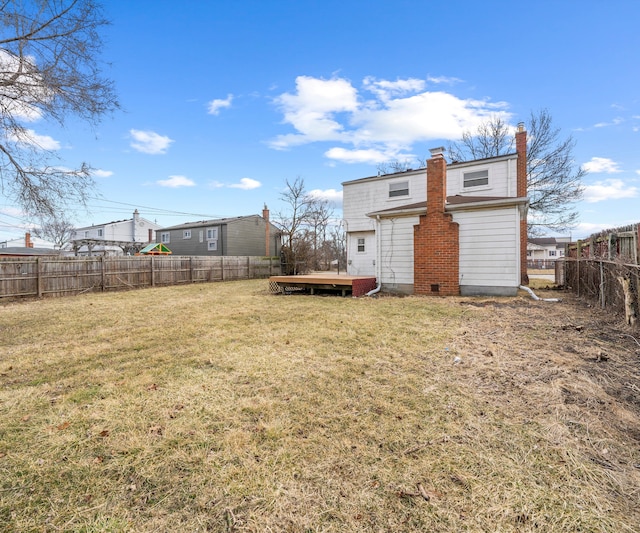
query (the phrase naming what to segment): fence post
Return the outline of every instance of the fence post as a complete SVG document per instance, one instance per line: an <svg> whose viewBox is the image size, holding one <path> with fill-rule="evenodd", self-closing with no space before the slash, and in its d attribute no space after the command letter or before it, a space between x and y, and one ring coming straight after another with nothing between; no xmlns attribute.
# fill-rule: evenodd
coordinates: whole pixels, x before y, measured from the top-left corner
<svg viewBox="0 0 640 533"><path fill-rule="evenodd" d="M105 268L105 257L104 255L100 257L101 271L101 288L102 292L105 292L105 281L106 277Z"/></svg>
<svg viewBox="0 0 640 533"><path fill-rule="evenodd" d="M41 268L41 257L36 258L36 272L37 280L36 278L37 288L37 297L41 299L43 292L43 284Z"/></svg>
<svg viewBox="0 0 640 533"><path fill-rule="evenodd" d="M150 255L151 263L150 262L151 278L151 286L154 287L155 285L155 257L154 255Z"/></svg>
<svg viewBox="0 0 640 533"><path fill-rule="evenodd" d="M251 257L249 256L247 256L247 279L252 279L251 274Z"/></svg>
<svg viewBox="0 0 640 533"><path fill-rule="evenodd" d="M221 281L224 281L225 279L225 267L224 256L221 256Z"/></svg>
<svg viewBox="0 0 640 533"><path fill-rule="evenodd" d="M605 308L605 296L604 285L605 287L604 274L603 261L599 261L600 269L600 290L601 308Z"/></svg>

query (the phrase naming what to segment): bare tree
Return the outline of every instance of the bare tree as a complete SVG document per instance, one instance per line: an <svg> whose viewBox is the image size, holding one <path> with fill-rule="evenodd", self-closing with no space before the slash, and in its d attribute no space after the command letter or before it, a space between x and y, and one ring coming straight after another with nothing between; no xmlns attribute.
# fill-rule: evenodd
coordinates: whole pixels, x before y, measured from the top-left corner
<svg viewBox="0 0 640 533"><path fill-rule="evenodd" d="M50 216L42 219L38 227L33 228L32 232L35 236L53 243L55 248L61 249L65 244L71 241L75 231L74 225L68 220L61 216Z"/></svg>
<svg viewBox="0 0 640 533"><path fill-rule="evenodd" d="M587 172L576 164L573 157L575 142L571 136L564 139L560 138L560 129L553 126L552 118L548 110L544 109L536 113L532 112L527 127L528 134L527 157L527 191L530 199L529 214L529 235L539 234L545 228L560 231L564 231L574 226L578 219L578 212L573 208L573 204L581 199L583 192L582 179ZM503 155L514 151L514 140L510 126L497 116L482 124L475 132L465 132L460 142L451 144L448 149L451 160L462 161Z"/></svg>
<svg viewBox="0 0 640 533"><path fill-rule="evenodd" d="M16 202L29 213L53 218L65 205L75 202L85 203L93 184L92 169L84 162L76 170L59 166L56 153L48 138L39 135L25 125L42 118L52 120L62 125L70 115L76 116L95 124L106 113L119 107L111 81L103 77L98 59L102 44L99 32L108 22L103 16L100 3L95 0L4 0L0 4L0 190L2 195Z"/></svg>
<svg viewBox="0 0 640 533"><path fill-rule="evenodd" d="M297 177L293 182L285 180L286 188L280 196L285 205L284 209L276 213L274 222L281 229L283 237L282 253L286 271L291 274L304 272L319 266L319 254L323 247L322 243L326 238L326 230L332 214L327 201L309 194L305 188L304 179Z"/></svg>
<svg viewBox="0 0 640 533"><path fill-rule="evenodd" d="M426 159L415 158L414 160L406 159L402 161L395 159L380 163L376 167L378 174L379 175L402 172L426 167Z"/></svg>

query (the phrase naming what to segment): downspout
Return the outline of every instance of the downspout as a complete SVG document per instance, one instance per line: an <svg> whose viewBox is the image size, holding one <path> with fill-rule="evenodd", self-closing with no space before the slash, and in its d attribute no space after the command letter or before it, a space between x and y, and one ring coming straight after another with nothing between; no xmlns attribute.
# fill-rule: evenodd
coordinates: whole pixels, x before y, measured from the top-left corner
<svg viewBox="0 0 640 533"><path fill-rule="evenodd" d="M380 228L380 217L378 214L376 217L376 232L375 230L376 238L376 275L378 283L376 288L366 293L366 296L371 296L377 293L381 290L381 249L380 245L381 241Z"/></svg>
<svg viewBox="0 0 640 533"><path fill-rule="evenodd" d="M521 284L519 288L528 292L534 300L538 301L553 302L559 302L562 300L557 298L553 298L543 299L539 297L528 287L522 285Z"/></svg>

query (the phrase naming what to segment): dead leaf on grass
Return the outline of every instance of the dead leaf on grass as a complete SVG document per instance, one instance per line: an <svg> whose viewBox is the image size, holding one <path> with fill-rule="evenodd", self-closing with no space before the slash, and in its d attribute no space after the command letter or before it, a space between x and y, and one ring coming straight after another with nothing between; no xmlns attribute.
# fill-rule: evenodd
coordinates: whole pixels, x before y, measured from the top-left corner
<svg viewBox="0 0 640 533"><path fill-rule="evenodd" d="M154 425L149 428L149 433L153 434L154 435L161 436L163 433L163 427L159 425Z"/></svg>
<svg viewBox="0 0 640 533"><path fill-rule="evenodd" d="M65 421L65 422L57 426L56 427L57 430L61 431L66 429L70 426L70 422L69 421Z"/></svg>
<svg viewBox="0 0 640 533"><path fill-rule="evenodd" d="M154 383L148 386L147 386L146 390L150 390L149 391L153 390L157 390L157 384Z"/></svg>

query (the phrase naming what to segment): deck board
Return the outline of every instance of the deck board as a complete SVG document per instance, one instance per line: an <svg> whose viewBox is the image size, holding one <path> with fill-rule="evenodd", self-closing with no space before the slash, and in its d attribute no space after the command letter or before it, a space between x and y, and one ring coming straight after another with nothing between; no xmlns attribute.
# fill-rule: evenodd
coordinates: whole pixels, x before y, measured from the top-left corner
<svg viewBox="0 0 640 533"><path fill-rule="evenodd" d="M269 281L273 292L281 292L277 289L283 289L287 287L293 287L306 289L310 289L313 295L315 289L324 289L341 291L344 296L349 291L354 296L361 296L376 287L376 278L372 276L354 276L341 274L327 273L318 273L314 274L281 276L270 276Z"/></svg>

